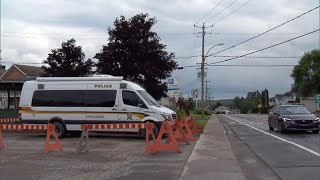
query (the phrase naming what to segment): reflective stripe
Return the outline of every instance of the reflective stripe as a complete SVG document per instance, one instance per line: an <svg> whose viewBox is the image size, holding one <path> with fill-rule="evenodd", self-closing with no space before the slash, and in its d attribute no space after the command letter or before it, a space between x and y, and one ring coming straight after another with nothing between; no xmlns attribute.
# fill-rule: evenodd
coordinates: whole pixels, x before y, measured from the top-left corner
<svg viewBox="0 0 320 180"><path fill-rule="evenodd" d="M116 123L112 124L90 124L84 125L83 123L80 127L82 128L80 129L84 129L86 125L88 129L94 129L92 130L103 129L133 129L131 128L136 129L138 129L145 128L145 124L143 123Z"/></svg>

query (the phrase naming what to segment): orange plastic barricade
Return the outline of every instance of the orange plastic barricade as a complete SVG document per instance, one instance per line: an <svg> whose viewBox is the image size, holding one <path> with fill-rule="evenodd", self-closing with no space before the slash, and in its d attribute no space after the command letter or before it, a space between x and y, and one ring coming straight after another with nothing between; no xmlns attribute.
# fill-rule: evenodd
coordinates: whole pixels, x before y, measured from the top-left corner
<svg viewBox="0 0 320 180"><path fill-rule="evenodd" d="M43 124L0 124L0 149L3 149L4 147L3 141L2 130L17 131L21 132L22 131L30 131L30 130L34 131L38 131L47 130L47 133L45 145L45 153L47 153L52 150L59 149L62 151L63 149L61 144L59 140L55 131L55 126L52 124L47 124L49 125ZM55 142L54 144L50 144L50 136L53 136L55 140Z"/></svg>
<svg viewBox="0 0 320 180"><path fill-rule="evenodd" d="M155 136L153 132L153 128L156 126L152 123L148 122L147 121L145 125L146 131L146 140L145 153L149 153L152 152L153 145L156 142L156 140ZM151 143L150 145L150 136L151 136L153 143L152 145Z"/></svg>
<svg viewBox="0 0 320 180"><path fill-rule="evenodd" d="M195 120L190 116L188 117L186 117L188 123L191 130L193 134L194 135L198 135L199 133Z"/></svg>
<svg viewBox="0 0 320 180"><path fill-rule="evenodd" d="M153 132L153 130L154 124L147 122L146 125L146 141L145 152L146 154L150 153L154 154L160 151L174 150L178 153L181 153L181 151L179 147L173 131L171 127L169 122L165 121L163 122L158 135L156 139ZM161 141L164 134L167 134L168 139L165 144L162 144ZM153 144L149 142L150 134L153 140Z"/></svg>
<svg viewBox="0 0 320 180"><path fill-rule="evenodd" d="M186 133L182 126L181 125L178 119L177 119L173 121L168 121L169 125L171 128L173 132L175 138L177 142L184 142L189 145L190 144ZM172 140L169 138L166 140L169 142Z"/></svg>
<svg viewBox="0 0 320 180"><path fill-rule="evenodd" d="M59 140L55 131L55 126L52 124L48 124L47 129L47 133L45 145L45 153L47 154L49 151L57 149L60 149L60 151L63 151L63 148L60 142L60 140ZM51 144L50 143L50 137L53 136L55 140L55 143Z"/></svg>
<svg viewBox="0 0 320 180"><path fill-rule="evenodd" d="M193 136L193 134L187 121L189 119L185 118L182 118L179 123L180 123L181 128L184 130L185 135L187 139L191 141L195 140Z"/></svg>

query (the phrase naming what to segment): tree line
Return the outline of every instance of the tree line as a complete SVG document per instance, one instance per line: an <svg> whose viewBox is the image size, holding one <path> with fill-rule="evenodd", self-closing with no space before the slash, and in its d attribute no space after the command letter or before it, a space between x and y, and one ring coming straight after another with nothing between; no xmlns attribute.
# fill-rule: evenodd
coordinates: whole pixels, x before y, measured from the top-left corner
<svg viewBox="0 0 320 180"><path fill-rule="evenodd" d="M256 91L248 92L246 97L235 97L233 101L233 109L240 109L240 112L244 114L249 113L267 113L270 107L269 104L269 93L267 89L266 89L261 92L261 94L257 89Z"/></svg>
<svg viewBox="0 0 320 180"><path fill-rule="evenodd" d="M92 58L96 59L96 62L89 58L87 60L81 46L76 45L76 39L71 39L61 43L61 48L53 49L48 55L47 59L42 62L48 66L42 66L47 76L54 77L74 77L87 76L95 73L102 74L107 74L115 76L122 76L126 79L142 85L154 98L159 99L165 95L167 87L163 80L170 77L172 71L177 68L177 63L172 59L175 57L174 53L166 51L166 46L160 42L160 38L156 32L152 31L152 27L157 23L155 17L149 18L149 14L138 14L128 19L123 16L121 16L114 21L113 26L108 28L108 33L109 37L106 45L103 45L100 51Z"/></svg>

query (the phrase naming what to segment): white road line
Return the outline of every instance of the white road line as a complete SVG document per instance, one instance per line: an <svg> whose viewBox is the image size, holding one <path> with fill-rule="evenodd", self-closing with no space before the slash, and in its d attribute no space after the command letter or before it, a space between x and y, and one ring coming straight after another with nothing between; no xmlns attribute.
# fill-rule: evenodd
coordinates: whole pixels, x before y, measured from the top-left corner
<svg viewBox="0 0 320 180"><path fill-rule="evenodd" d="M303 146L298 144L285 139L281 138L277 136L264 131L254 127L250 125L233 118L225 115L222 115L234 121L238 122L254 129L268 135L280 140L281 140L288 143L293 145L306 151L312 153L312 154L317 156L320 157L320 154L319 153L307 148L308 147Z"/></svg>

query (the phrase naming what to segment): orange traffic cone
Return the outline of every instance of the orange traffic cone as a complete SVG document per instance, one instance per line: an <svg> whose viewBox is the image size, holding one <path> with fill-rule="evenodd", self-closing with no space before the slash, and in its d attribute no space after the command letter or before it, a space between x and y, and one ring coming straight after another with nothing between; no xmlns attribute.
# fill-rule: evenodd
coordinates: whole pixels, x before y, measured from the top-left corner
<svg viewBox="0 0 320 180"><path fill-rule="evenodd" d="M55 131L55 127L54 125L49 123L47 127L47 133L45 145L45 153L47 154L49 151L57 149L60 149L60 151L64 151L63 150L62 146L59 140ZM55 140L55 143L51 144L50 143L50 137L53 136Z"/></svg>

